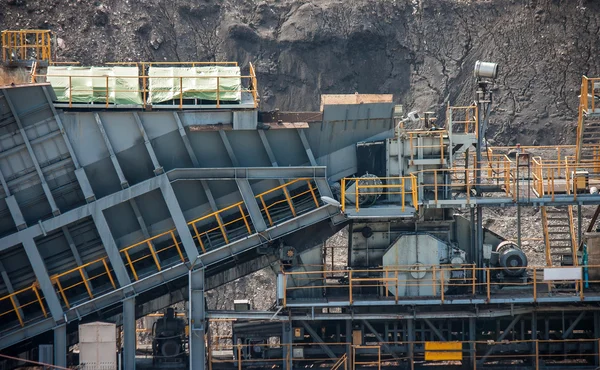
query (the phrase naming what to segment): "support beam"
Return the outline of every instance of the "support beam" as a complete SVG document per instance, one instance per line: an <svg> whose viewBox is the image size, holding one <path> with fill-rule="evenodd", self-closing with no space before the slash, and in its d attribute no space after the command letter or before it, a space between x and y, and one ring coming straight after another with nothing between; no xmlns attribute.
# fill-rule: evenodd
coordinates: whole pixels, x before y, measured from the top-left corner
<svg viewBox="0 0 600 370"><path fill-rule="evenodd" d="M571 334L577 325L582 320L585 315L586 312L584 311L583 310L571 324L563 334L562 337L562 339L567 339Z"/></svg>
<svg viewBox="0 0 600 370"><path fill-rule="evenodd" d="M129 199L129 203L135 215L143 235L148 240L151 236L148 230L145 222L137 204L136 198ZM154 257L155 257L159 265L161 264L161 258L157 252ZM149 241L149 242L156 251L156 249L153 241Z"/></svg>
<svg viewBox="0 0 600 370"><path fill-rule="evenodd" d="M149 139L146 132L141 119L137 112L133 112L134 118L142 135L145 145L154 167L154 171L155 175L159 175L164 173L164 169L159 163L157 157Z"/></svg>
<svg viewBox="0 0 600 370"><path fill-rule="evenodd" d="M52 317L55 322L63 322L63 310L60 302L49 276L45 265L33 238L27 238L21 241L22 243L30 263L45 299Z"/></svg>
<svg viewBox="0 0 600 370"><path fill-rule="evenodd" d="M123 324L122 328L123 332L123 350L122 354L123 364L123 369L131 370L135 370L136 360L135 351L136 353L136 343L137 339L136 330L135 303L135 297L128 297L123 302Z"/></svg>
<svg viewBox="0 0 600 370"><path fill-rule="evenodd" d="M264 148L270 161L272 166L274 167L278 167L278 164L276 158L272 149L269 143L264 130L257 130L258 133Z"/></svg>
<svg viewBox="0 0 600 370"><path fill-rule="evenodd" d="M54 339L53 343L54 357L54 365L66 368L67 366L67 339L66 324L63 324L53 329Z"/></svg>
<svg viewBox="0 0 600 370"><path fill-rule="evenodd" d="M163 182L160 188L164 199L174 223L190 263L195 264L196 261L200 254L199 253L179 204L172 186L169 182Z"/></svg>
<svg viewBox="0 0 600 370"><path fill-rule="evenodd" d="M5 194L5 197L7 197L11 195L10 188L9 190L8 185L2 173L1 168L0 171L0 183Z"/></svg>
<svg viewBox="0 0 600 370"><path fill-rule="evenodd" d="M354 369L353 358L353 351L352 353L353 345L352 324L352 320L350 319L345 321L345 337L346 347L347 365L346 369Z"/></svg>
<svg viewBox="0 0 600 370"><path fill-rule="evenodd" d="M523 315L517 315L506 328L503 332L496 340L496 342L500 342L504 340L504 339L521 319ZM493 351L493 344L486 352L479 362L479 363L483 364L491 354Z"/></svg>
<svg viewBox="0 0 600 370"><path fill-rule="evenodd" d="M446 341L446 340L440 331L433 325L429 319L425 318L424 317L424 321L438 338L442 341Z"/></svg>
<svg viewBox="0 0 600 370"><path fill-rule="evenodd" d="M36 156L25 130L10 97L9 97L7 89L2 90L7 104L18 126L20 133L25 144L30 157L33 163L41 183L43 190L50 205L53 215L57 215L61 213L57 206L53 196L47 183Z"/></svg>
<svg viewBox="0 0 600 370"><path fill-rule="evenodd" d="M233 167L240 167L239 161L238 161L236 156L224 130L220 130L218 131L229 157L233 165Z"/></svg>
<svg viewBox="0 0 600 370"><path fill-rule="evenodd" d="M415 340L414 319L409 319L407 320L406 321L406 336L407 340L409 343L409 347L407 352L408 354L409 362L410 360L412 365L414 362L414 348L413 344ZM411 365L411 369L414 367Z"/></svg>
<svg viewBox="0 0 600 370"><path fill-rule="evenodd" d="M103 209L99 207L93 207L92 217L112 267L120 287L123 287L130 284L131 281L124 264L117 246L115 242L103 212ZM91 206L96 206L96 203L92 203Z"/></svg>
<svg viewBox="0 0 600 370"><path fill-rule="evenodd" d="M79 168L74 171L78 182L80 186L85 199L88 204L96 200L96 198L88 178L83 168Z"/></svg>
<svg viewBox="0 0 600 370"><path fill-rule="evenodd" d="M364 325L371 333L375 335L376 339L380 342L381 346L396 360L400 360L400 356L395 352L392 349L387 343L387 341L383 339L380 335L373 327L368 321L363 319L364 320L361 320Z"/></svg>
<svg viewBox="0 0 600 370"><path fill-rule="evenodd" d="M309 161L312 166L317 166L317 162L311 149L305 133L305 129L297 129L297 131L299 135L304 148L307 154Z"/></svg>
<svg viewBox="0 0 600 370"><path fill-rule="evenodd" d="M319 345L328 356L332 359L337 360L337 357L333 352L326 344L318 334L306 321L302 320L299 321L303 325L305 329L311 336Z"/></svg>
<svg viewBox="0 0 600 370"><path fill-rule="evenodd" d="M94 117L96 121L98 127L100 131L110 156L111 161L118 176L120 183L121 187L124 189L129 187L129 184L125 177L112 146L112 145L105 130L101 119L99 113L94 113Z"/></svg>
<svg viewBox="0 0 600 370"><path fill-rule="evenodd" d="M200 164L194 152L188 137L183 126L180 118L178 113L173 111L173 115L177 125L179 133L183 141L185 147L188 154L189 155L194 167L200 167Z"/></svg>
<svg viewBox="0 0 600 370"><path fill-rule="evenodd" d="M236 182L251 219L253 225L256 231L260 233L266 230L267 226L256 201L255 196L253 192L250 184L247 179L237 179Z"/></svg>
<svg viewBox="0 0 600 370"><path fill-rule="evenodd" d="M475 341L477 340L476 335L476 320L474 317L470 317L472 318L469 318L469 336L468 338L469 342L470 364L472 368L476 368L476 343Z"/></svg>
<svg viewBox="0 0 600 370"><path fill-rule="evenodd" d="M204 279L204 269L198 269L189 271L189 349L189 370L204 370L206 353L205 335L205 320Z"/></svg>

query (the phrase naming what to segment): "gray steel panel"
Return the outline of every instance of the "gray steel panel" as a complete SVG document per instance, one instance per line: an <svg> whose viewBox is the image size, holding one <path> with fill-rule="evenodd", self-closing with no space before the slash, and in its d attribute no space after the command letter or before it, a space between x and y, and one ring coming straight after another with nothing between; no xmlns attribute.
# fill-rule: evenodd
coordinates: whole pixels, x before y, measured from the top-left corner
<svg viewBox="0 0 600 370"><path fill-rule="evenodd" d="M227 131L227 136L230 142L241 167L260 167L271 166L271 162L264 149L259 136L262 130L256 130L254 131Z"/></svg>
<svg viewBox="0 0 600 370"><path fill-rule="evenodd" d="M104 210L104 214L112 234L115 240L119 240L121 237L140 230L140 226L136 218L136 216L129 202L124 202L119 204L118 204ZM117 243L120 248L126 246L129 242L124 243L126 244ZM141 241L147 238L143 235L139 235Z"/></svg>
<svg viewBox="0 0 600 370"><path fill-rule="evenodd" d="M193 264L199 255L198 250L189 229L172 186L170 183L165 181L161 186L161 192L169 211L171 217L176 228L188 258Z"/></svg>
<svg viewBox="0 0 600 370"><path fill-rule="evenodd" d="M293 130L284 129L278 130L273 129L265 132L265 135L273 151L275 160L277 161L280 166L300 166L307 165L309 162L306 157L305 151L297 133Z"/></svg>
<svg viewBox="0 0 600 370"><path fill-rule="evenodd" d="M121 190L120 181L110 158L107 157L99 161L84 167L85 172L91 184L93 192L97 199L101 198L119 191Z"/></svg>
<svg viewBox="0 0 600 370"><path fill-rule="evenodd" d="M143 144L143 139L136 121L132 114L126 114L118 112L107 112L97 113L100 115L103 125L105 131L115 153L119 153L136 145Z"/></svg>
<svg viewBox="0 0 600 370"><path fill-rule="evenodd" d="M156 175L154 172L154 166L145 145L143 143L129 148L116 155L118 161L129 184L132 185L143 181Z"/></svg>
<svg viewBox="0 0 600 370"><path fill-rule="evenodd" d="M233 111L223 110L219 111L215 110L216 111L190 112L181 112L180 116L183 126L190 126L213 125L222 124L233 124Z"/></svg>
<svg viewBox="0 0 600 370"><path fill-rule="evenodd" d="M167 171L177 168L185 168L196 167L189 155L183 140L178 131L173 131L158 138L152 140L151 143L154 148L158 160L166 171Z"/></svg>
<svg viewBox="0 0 600 370"><path fill-rule="evenodd" d="M222 140L218 131L200 132L190 132L186 127L187 136L199 162L199 167L232 167L233 164L227 153L225 145Z"/></svg>
<svg viewBox="0 0 600 370"><path fill-rule="evenodd" d="M91 113L86 114L80 113L64 113L63 118L63 122L67 136L72 144L74 152L78 159L81 166L86 166L95 162L101 159L110 157L101 134L93 116Z"/></svg>
<svg viewBox="0 0 600 370"><path fill-rule="evenodd" d="M148 136L150 140L153 140L164 135L169 133L176 132L178 128L176 123L174 119L173 113L169 112L139 112L140 119L142 120Z"/></svg>

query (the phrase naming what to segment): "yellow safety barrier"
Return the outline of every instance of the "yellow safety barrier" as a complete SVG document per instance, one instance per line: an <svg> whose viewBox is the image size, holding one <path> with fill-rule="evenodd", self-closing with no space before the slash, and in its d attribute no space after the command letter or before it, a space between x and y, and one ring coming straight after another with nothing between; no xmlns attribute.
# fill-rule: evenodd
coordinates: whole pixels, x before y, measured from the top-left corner
<svg viewBox="0 0 600 370"><path fill-rule="evenodd" d="M474 105L468 106L451 106L448 104L446 115L446 126L451 133L473 133L478 134L478 106Z"/></svg>
<svg viewBox="0 0 600 370"><path fill-rule="evenodd" d="M12 308L6 311L0 313L0 317L1 317L14 312L18 320L21 327L24 327L26 322L22 313L22 309L31 305L38 304L44 317L47 317L47 313L46 308L42 300L37 283L35 283L30 286L12 293L1 298L0 297L0 302L7 300L9 300ZM22 303L20 299L28 299L27 303ZM31 293L33 293L33 300L30 300Z"/></svg>
<svg viewBox="0 0 600 370"><path fill-rule="evenodd" d="M2 44L2 59L4 63L9 63L19 61L45 61L50 63L52 59L51 52L51 32L48 30L20 30L12 31L6 30L1 32Z"/></svg>
<svg viewBox="0 0 600 370"><path fill-rule="evenodd" d="M51 276L51 281L55 284L67 308L70 308L70 303L65 292L82 284L84 285L90 299L94 299L94 296L90 282L102 276L106 275L109 279L113 289L116 289L116 285L107 263L107 257L87 263L62 273ZM95 264L102 264L104 271L91 277L87 277L85 269ZM66 277L72 278L75 277L81 277L81 281L76 282L64 288L61 283L61 278Z"/></svg>
<svg viewBox="0 0 600 370"><path fill-rule="evenodd" d="M365 270L303 271L282 271L284 288L283 306L286 307L295 292L310 292L334 289L339 295L329 299L335 301L354 303L356 294L360 289L371 288L372 295L376 295L380 299L398 300L415 298L415 296L399 294L401 288L421 287L430 288L432 295L420 297L424 299L440 299L442 303L453 295L446 292L451 288L460 288L460 295L469 294L475 297L485 297L488 302L494 297L502 298L503 294L513 297L515 291L501 291L503 287L520 287L519 298L531 298L534 303L541 297L551 297L553 293L559 292L565 295L571 295L582 301L585 296L583 280L543 280L543 273L548 267L526 267L526 281L516 280L507 280L501 281L491 279L506 268L499 267L477 268L473 264L454 267L450 265L422 265L389 267ZM409 278L416 268L427 273L419 280ZM558 266L551 269L571 269L571 266ZM478 271L485 276L484 280L477 280ZM287 287L287 280L294 281L296 286ZM587 269L600 269L600 266L588 266ZM591 280L587 283L594 284L600 282ZM330 283L341 280L345 283ZM520 270L520 268L507 268L511 270Z"/></svg>
<svg viewBox="0 0 600 370"><path fill-rule="evenodd" d="M151 258L158 272L162 270L163 266L160 260L160 254L174 248L180 261L185 263L186 259L181 248L181 243L177 238L176 229L172 229L128 246L120 250L124 257L133 277L137 281L140 277L135 265L143 260ZM315 188L311 178L301 178L293 180L264 192L255 197L262 205L261 210L272 227L276 221L272 209L279 205L287 206L294 217L298 214L293 202L300 197L307 196L317 209L320 206ZM90 299L94 298L91 282L96 279L106 275L114 289L118 288L113 277L113 272L109 267L107 257L103 257L66 271L53 275L51 279L67 308L72 306L67 292L83 284ZM206 244L202 239L212 232L217 231L221 233L226 243L230 242L227 232L226 227L237 223L243 223L243 229L248 233L242 237L252 234L248 213L245 209L244 202L239 202L210 214L193 220L187 223L194 231L193 238L197 240L203 254L207 251ZM0 302L4 300L10 300L13 309L0 313L0 317L15 311L20 324L24 326L24 320L19 310L38 301L46 317L47 315L45 307L42 303L36 283L31 286L0 298ZM18 295L22 295L31 290L39 299L17 306L15 299ZM225 211L237 210L241 216L225 223L222 220L221 216ZM216 219L218 226L205 230L200 231L200 222L212 218ZM103 271L91 277L86 277L86 269L91 267L98 264ZM290 185L300 186L303 182L307 190L302 190L292 195ZM131 252L138 253L145 248L149 252L134 259ZM267 204L265 200L267 196L277 198L278 196L282 198L271 201ZM157 250L154 243L168 244ZM67 280L70 285L62 286Z"/></svg>
<svg viewBox="0 0 600 370"><path fill-rule="evenodd" d="M469 365L473 370L484 369L490 363L498 364L508 360L512 364L523 362L533 365L538 370L542 361L547 365L564 365L564 355L553 353L552 348L564 348L569 345L580 344L580 350L571 350L568 355L569 360L579 363L583 361L593 364L600 354L600 339L595 338L561 339L552 340L536 339L507 340L497 341L493 337L488 340L438 342L428 341L408 341L386 342L371 341L369 345L358 345L347 342L336 343L255 344L244 344L232 345L226 349L218 349L211 347L208 354L210 364L227 364L240 370L245 367L279 367L284 361L289 362L291 351L326 345L335 353L342 353L339 358L318 358L310 356L292 358L293 362L309 362L323 368L332 364L331 370L347 369L348 360L346 350L351 347L352 369L368 367L379 369L383 366L398 366L398 361L407 362L412 369L417 364L439 365L439 361L445 361L444 365ZM278 350L282 357L251 358L247 354L251 353L253 347L261 347L260 353L267 353L271 350ZM383 349L405 347L401 353L389 353ZM213 351L221 352L217 356ZM520 350L515 353L515 346ZM283 357L283 352L288 355Z"/></svg>
<svg viewBox="0 0 600 370"><path fill-rule="evenodd" d="M369 178L343 178L341 181L341 210L345 213L347 201L347 188L353 185L356 187L354 189L353 202L358 213L360 210L360 204L359 200L361 195L381 195L385 194L392 195L400 195L401 199L401 211L404 212L407 205L407 196L415 210L419 209L418 197L418 187L416 175L412 174L410 176L402 177L383 177L378 179L383 181L382 185L373 184L373 179Z"/></svg>

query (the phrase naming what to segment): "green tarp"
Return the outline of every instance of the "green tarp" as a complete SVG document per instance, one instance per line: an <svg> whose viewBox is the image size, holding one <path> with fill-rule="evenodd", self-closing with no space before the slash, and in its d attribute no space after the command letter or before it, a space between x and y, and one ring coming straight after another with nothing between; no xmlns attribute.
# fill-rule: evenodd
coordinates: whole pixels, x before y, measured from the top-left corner
<svg viewBox="0 0 600 370"><path fill-rule="evenodd" d="M67 66L49 66L47 70L47 82L51 83L59 102L88 103L106 103L108 93L108 103L124 105L143 105L139 84L139 69L135 67L124 67L120 66L110 67L89 67Z"/></svg>
<svg viewBox="0 0 600 370"><path fill-rule="evenodd" d="M206 66L202 67L181 68L150 67L148 72L149 78L149 87L148 104L154 104L167 101L180 99L181 92L183 92L183 99L195 99L217 101L217 93L220 101L241 101L241 77L240 67Z"/></svg>

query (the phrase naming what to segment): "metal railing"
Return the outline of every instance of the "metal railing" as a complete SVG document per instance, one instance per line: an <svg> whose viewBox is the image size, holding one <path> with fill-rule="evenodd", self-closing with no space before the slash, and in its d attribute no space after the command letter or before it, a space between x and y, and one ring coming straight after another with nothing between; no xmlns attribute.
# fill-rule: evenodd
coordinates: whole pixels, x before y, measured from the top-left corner
<svg viewBox="0 0 600 370"><path fill-rule="evenodd" d="M400 195L401 199L400 206L403 213L408 205L412 205L417 211L419 207L418 198L418 191L417 178L413 173L409 176L403 177L388 177L378 178L385 183L379 184L373 184L372 179L368 178L343 178L341 181L341 210L345 213L347 203L352 203L347 200L347 187L355 185L354 189L353 202L355 206L356 212L360 212L360 196L389 195ZM406 198L410 198L408 202Z"/></svg>
<svg viewBox="0 0 600 370"><path fill-rule="evenodd" d="M175 228L119 249L130 271L132 278L136 281L140 279L140 268L145 268L144 272L153 271L160 271L173 263L186 262L187 258L182 251L182 246ZM193 229L193 238L197 241L202 253L206 253L210 245L210 233L216 232L220 234L225 244L242 238L251 235L253 231L245 205L242 201L188 222L187 225ZM265 221L271 226L283 220L281 215L282 211L289 212L290 217L296 217L300 212L294 204L295 200L307 199L310 210L320 206L318 199L317 190L312 178L299 178L273 188L255 196L257 203L260 201L259 209L263 212ZM94 292L93 281L105 276L113 289L117 288L107 257L102 257L77 267L52 276L51 280L67 308L71 307L74 296L81 298L77 291L70 295L69 292L81 287L85 287L85 295L92 299L99 294ZM18 309L39 302L45 316L47 316L36 282L31 286L0 298L0 302L8 299L12 304L12 308L0 313L0 317L15 311L21 327L25 322ZM38 299L17 306L15 298L29 292L33 292ZM238 233L235 237L230 236L226 228L237 223L242 225L242 233ZM161 262L161 254L170 255L176 257L176 261ZM226 222L222 221L226 212L237 211L239 216L229 215ZM95 269L101 271L92 276L88 276L88 270ZM143 261L152 260L153 269ZM218 226L210 226L216 222ZM272 200L265 200L268 196ZM157 249L158 244L162 246Z"/></svg>
<svg viewBox="0 0 600 370"><path fill-rule="evenodd" d="M237 66L237 62L191 62L187 63L165 62L135 62L126 64L141 66L139 75L117 75L83 76L68 74L32 74L32 80L36 82L45 82L50 78L62 78L67 79L68 83L60 88L67 92L68 100L64 101L70 108L79 101L73 101L73 92L75 91L79 94L87 94L93 98L94 103L103 104L107 109L115 102L119 94L138 94L140 101L140 106L144 108L158 104L152 102L151 94L162 93L168 90L160 87L151 87L151 81L171 80L175 81L172 101L181 109L185 106L190 104L188 100L197 100L196 94L215 94L214 102L217 108L221 108L227 100L223 99L221 95L234 93L239 94L250 93L253 101L253 107L257 108L259 103L257 78L254 66L250 62L248 75L189 76L149 76L146 68L155 65L171 65L193 67L214 65ZM211 80L216 81L215 88L206 89L188 88L184 82ZM241 84L239 89L221 89L221 80L239 79ZM92 87L83 87L79 85L74 85L73 80L83 78L92 80ZM129 86L135 86L138 88L124 89L114 87L116 81L130 81ZM164 106L160 102L157 106ZM114 63L110 65L122 64Z"/></svg>
<svg viewBox="0 0 600 370"><path fill-rule="evenodd" d="M282 271L283 296L282 303L284 307L294 300L294 296L322 296L321 292L327 292L330 301L348 302L351 306L355 301L357 294L362 300L369 296L382 300L392 300L397 302L403 299L438 299L443 303L453 297L462 297L466 295L483 298L489 302L494 297L514 297L516 293L521 298L529 298L534 302L543 297L552 297L553 293L559 292L563 295L571 295L577 300L583 300L585 296L583 279L575 280L562 280L558 279L544 280L544 271L550 267L505 268L501 267L478 268L471 264L461 266L443 265L420 265L390 266L365 270L297 271ZM500 272L523 270L527 279L498 280L493 278ZM412 288L429 289L430 295L417 295L404 293ZM411 278L411 274L416 271L423 274L423 278L417 279ZM570 269L583 267L557 266L550 269ZM600 266L584 266L589 270L599 270ZM518 293L511 289L502 292L502 288L519 288ZM587 280L588 284L600 283L600 280ZM484 280L477 280L478 272L485 277ZM288 282L293 282L293 286L288 286Z"/></svg>
<svg viewBox="0 0 600 370"><path fill-rule="evenodd" d="M446 114L446 126L451 133L471 133L478 134L478 105L462 106L450 106L448 103Z"/></svg>
<svg viewBox="0 0 600 370"><path fill-rule="evenodd" d="M491 363L500 364L505 361L512 363L526 363L537 370L541 368L541 364L570 366L564 360L569 360L579 364L583 361L593 365L600 355L600 338L495 340L495 337L487 340L413 341L393 341L381 342L373 339L367 344L354 344L350 342L300 343L288 344L237 344L228 349L229 355L216 357L212 354L213 350L209 350L209 369L214 364L226 364L239 370L246 367L279 367L284 363L296 362L326 368L331 364L331 370L348 369L348 357L347 348L351 349L352 363L351 369L366 368L379 369L383 366L398 366L400 362L407 362L412 370L416 364L469 365L472 370L483 369ZM294 349L302 349L326 345L338 358L325 357L321 358L309 356L289 358ZM263 354L266 358L252 358L246 355L255 346L260 349L259 353ZM571 346L567 359L563 350ZM279 357L269 356L274 349Z"/></svg>
<svg viewBox="0 0 600 370"><path fill-rule="evenodd" d="M52 61L51 48L51 32L48 30L6 30L1 32L2 44L2 59L4 63L10 63L20 61L35 61L39 62L44 61L49 63Z"/></svg>
<svg viewBox="0 0 600 370"><path fill-rule="evenodd" d="M0 302L9 300L11 309L5 311L0 313L0 318L12 313L16 315L20 326L24 327L26 322L27 322L22 311L26 307L34 305L38 306L44 317L48 316L47 310L43 302L43 298L40 294L38 284L35 283L30 286L17 291L0 298ZM24 299L25 303L20 302ZM33 319L27 321L33 321Z"/></svg>

